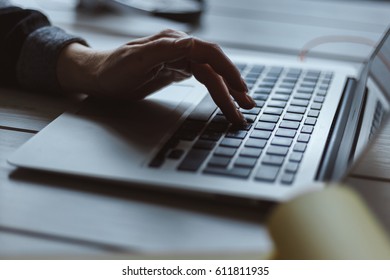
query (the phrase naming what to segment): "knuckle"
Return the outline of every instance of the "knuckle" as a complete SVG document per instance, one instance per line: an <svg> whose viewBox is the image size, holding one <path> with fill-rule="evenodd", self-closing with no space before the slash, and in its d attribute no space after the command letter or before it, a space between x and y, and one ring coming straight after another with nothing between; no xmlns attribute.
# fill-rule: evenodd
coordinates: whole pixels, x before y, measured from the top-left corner
<svg viewBox="0 0 390 280"><path fill-rule="evenodd" d="M160 32L160 34L167 36L174 35L178 32L173 29L168 29L170 28L166 29L165 29Z"/></svg>
<svg viewBox="0 0 390 280"><path fill-rule="evenodd" d="M214 50L218 52L222 52L222 50L220 46L218 44L214 43L210 43L210 47Z"/></svg>

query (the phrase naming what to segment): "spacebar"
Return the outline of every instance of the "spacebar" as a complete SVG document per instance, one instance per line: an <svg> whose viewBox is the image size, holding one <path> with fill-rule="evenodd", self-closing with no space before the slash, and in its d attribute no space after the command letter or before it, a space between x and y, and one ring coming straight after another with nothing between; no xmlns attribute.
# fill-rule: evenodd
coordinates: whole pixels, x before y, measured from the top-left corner
<svg viewBox="0 0 390 280"><path fill-rule="evenodd" d="M217 108L217 107L213 101L210 94L206 94L204 98L202 100L191 113L188 117L187 119L199 121L207 121L212 115Z"/></svg>

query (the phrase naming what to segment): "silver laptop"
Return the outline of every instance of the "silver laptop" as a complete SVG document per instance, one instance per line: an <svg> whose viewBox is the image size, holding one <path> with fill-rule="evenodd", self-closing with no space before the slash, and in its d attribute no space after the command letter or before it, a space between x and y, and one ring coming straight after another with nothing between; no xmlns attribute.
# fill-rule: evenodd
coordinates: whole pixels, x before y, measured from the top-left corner
<svg viewBox="0 0 390 280"><path fill-rule="evenodd" d="M324 187L326 182L341 180L354 162L366 148L370 139L389 112L390 82L390 40L388 31L369 60L359 72L333 64L329 67L325 63L305 64L292 61L268 60L251 55L245 55L234 58L250 89L251 95L258 105L250 110L241 110L249 123L248 127L234 127L227 121L213 102L203 86L192 80L170 86L139 102L133 103L108 103L88 98L77 110L64 113L19 149L9 158L9 162L19 167L88 177L145 188L155 188L173 191L258 200L281 201L305 191Z"/></svg>

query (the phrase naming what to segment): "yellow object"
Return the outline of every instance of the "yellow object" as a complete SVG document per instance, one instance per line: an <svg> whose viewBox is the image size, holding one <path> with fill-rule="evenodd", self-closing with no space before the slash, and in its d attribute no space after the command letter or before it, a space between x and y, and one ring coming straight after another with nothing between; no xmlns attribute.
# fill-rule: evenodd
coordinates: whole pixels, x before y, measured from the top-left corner
<svg viewBox="0 0 390 280"><path fill-rule="evenodd" d="M329 187L321 191L309 193L292 200L284 204L279 205L271 215L268 226L275 245L277 259L390 259L390 241L385 231L357 194L347 187Z"/></svg>

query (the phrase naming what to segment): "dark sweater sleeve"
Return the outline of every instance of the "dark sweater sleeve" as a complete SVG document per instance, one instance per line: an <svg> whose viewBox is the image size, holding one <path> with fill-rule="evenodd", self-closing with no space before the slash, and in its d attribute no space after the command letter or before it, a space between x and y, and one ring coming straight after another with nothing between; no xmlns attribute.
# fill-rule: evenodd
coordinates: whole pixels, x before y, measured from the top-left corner
<svg viewBox="0 0 390 280"><path fill-rule="evenodd" d="M61 91L57 78L56 71L56 67L59 54L65 46L73 42L86 43L83 39L68 34L59 28L51 26L47 17L38 11L21 9L17 7L6 7L0 9L0 85L18 85L31 90L35 90L51 92L57 92Z"/></svg>

